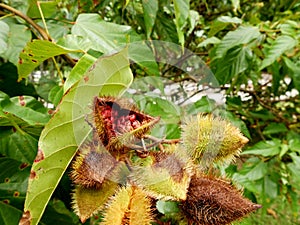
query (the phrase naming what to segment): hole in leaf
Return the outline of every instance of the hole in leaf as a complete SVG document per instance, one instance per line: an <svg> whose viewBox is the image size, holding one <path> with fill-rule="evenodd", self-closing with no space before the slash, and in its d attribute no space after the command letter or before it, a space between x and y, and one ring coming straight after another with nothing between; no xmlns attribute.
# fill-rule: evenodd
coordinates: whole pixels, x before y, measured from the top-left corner
<svg viewBox="0 0 300 225"><path fill-rule="evenodd" d="M19 167L21 170L25 168L30 164L26 163L22 163Z"/></svg>

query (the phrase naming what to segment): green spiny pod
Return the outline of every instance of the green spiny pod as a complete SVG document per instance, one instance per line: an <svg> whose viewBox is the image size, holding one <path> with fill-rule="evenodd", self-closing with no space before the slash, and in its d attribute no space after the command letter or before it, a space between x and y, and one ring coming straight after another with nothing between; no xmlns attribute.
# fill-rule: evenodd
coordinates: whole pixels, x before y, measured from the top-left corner
<svg viewBox="0 0 300 225"><path fill-rule="evenodd" d="M126 186L128 187L123 187L119 189L115 195L111 198L107 205L107 208L104 214L103 222L99 224L106 225L137 225L150 225L152 220L152 216L151 203L150 199L148 198L142 190L131 186Z"/></svg>
<svg viewBox="0 0 300 225"><path fill-rule="evenodd" d="M209 165L213 162L230 162L236 156L241 152L241 148L248 142L248 139L241 134L240 130L227 121L221 118L210 115L198 114L196 118L192 118L188 119L182 127L182 139L188 153L192 159L196 164L201 164L205 166Z"/></svg>
<svg viewBox="0 0 300 225"><path fill-rule="evenodd" d="M191 180L187 195L187 199L181 203L181 207L182 211L190 222L200 225L222 225L229 224L234 221L240 219L244 217L248 214L262 207L261 206L253 203L247 199L242 196L241 192L224 180L212 177L201 175L194 175Z"/></svg>
<svg viewBox="0 0 300 225"><path fill-rule="evenodd" d="M191 174L192 176L192 167L187 156L185 155L185 151L182 150L180 145L169 145L165 151L161 152L152 152L153 161L152 165L142 166L132 166L131 171L130 179L133 184L141 188L150 196L157 199L172 200L184 200L186 196L187 189L189 185Z"/></svg>
<svg viewBox="0 0 300 225"><path fill-rule="evenodd" d="M72 195L72 207L75 213L79 216L80 220L84 223L87 219L99 212L99 211L105 207L105 204L108 200L115 192L118 187L118 184L112 181L107 180L103 183L101 188L100 189L96 189L88 188L78 185L75 186L75 189Z"/></svg>

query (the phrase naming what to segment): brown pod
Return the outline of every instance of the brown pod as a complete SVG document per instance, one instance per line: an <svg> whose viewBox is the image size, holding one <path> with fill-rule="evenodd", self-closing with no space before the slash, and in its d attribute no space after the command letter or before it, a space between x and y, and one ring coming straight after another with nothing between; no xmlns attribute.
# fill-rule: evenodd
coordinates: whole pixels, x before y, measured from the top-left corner
<svg viewBox="0 0 300 225"><path fill-rule="evenodd" d="M77 155L71 166L72 170L70 176L74 183L82 186L88 188L93 188L100 189L105 179L114 179L114 178L118 172L120 166L118 161L101 145L97 144L95 146L94 142L90 142L81 146Z"/></svg>
<svg viewBox="0 0 300 225"><path fill-rule="evenodd" d="M153 126L159 121L159 118L155 118L145 114L139 111L137 107L126 99L117 98L111 97L95 97L93 107L93 120L94 120L92 124L104 146L111 151L119 151L123 150L131 143L136 139L141 139L144 135L148 133Z"/></svg>
<svg viewBox="0 0 300 225"><path fill-rule="evenodd" d="M240 219L244 217L248 214L262 207L261 205L255 204L249 200L243 197L241 193L235 187L231 185L227 182L223 180L212 177L204 176L199 176L194 175L192 179L188 190L187 197L186 201L183 202L181 206L183 212L189 221L196 224L200 225L222 225L229 224L234 221Z"/></svg>

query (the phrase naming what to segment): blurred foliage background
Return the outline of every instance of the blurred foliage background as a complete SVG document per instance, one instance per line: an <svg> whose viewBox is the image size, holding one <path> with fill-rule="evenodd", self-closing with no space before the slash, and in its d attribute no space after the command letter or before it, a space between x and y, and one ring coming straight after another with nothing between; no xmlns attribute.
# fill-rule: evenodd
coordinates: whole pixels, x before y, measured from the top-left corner
<svg viewBox="0 0 300 225"><path fill-rule="evenodd" d="M206 65L210 68L219 84L217 90L225 96L226 115L250 140L240 157L230 166L219 166L221 173L231 178L237 186L243 187L245 196L264 206L259 212L244 220L238 224L296 224L300 223L300 89L300 2L296 0L272 0L267 1L251 0L203 0L199 1L177 0L128 0L124 1L60 0L53 1L19 0L4 1L0 5L0 168L0 223L8 225L17 224L22 214L30 169L37 152L39 136L44 126L49 120L64 93L84 74L96 58L126 44L146 40L156 40L170 42L190 50L201 58ZM48 204L40 224L81 224L70 208L70 183L68 176L64 176ZM131 60L138 63L130 65L136 79L148 77L147 83L161 85L155 78L167 78L179 84L190 77L169 65L153 62L140 62L133 54ZM178 118L178 107L167 101L157 101L155 105L144 105L144 110L150 114L165 114L169 118ZM186 109L191 113L202 112L212 112L217 104L214 100L205 95ZM172 125L179 122L174 119L167 128L168 138L177 138L181 131ZM146 56L150 48L142 46L135 46ZM172 215L172 205L169 209L159 212ZM46 39L49 43L37 41ZM165 107L169 103L173 107Z"/></svg>

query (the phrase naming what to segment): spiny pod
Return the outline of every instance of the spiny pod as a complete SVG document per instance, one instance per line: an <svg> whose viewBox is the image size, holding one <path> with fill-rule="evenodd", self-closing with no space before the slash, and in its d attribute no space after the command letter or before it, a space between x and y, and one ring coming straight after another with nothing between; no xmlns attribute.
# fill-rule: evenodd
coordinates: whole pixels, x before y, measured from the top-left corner
<svg viewBox="0 0 300 225"><path fill-rule="evenodd" d="M232 221L238 220L244 217L248 214L262 207L260 205L256 204L247 199L242 196L241 192L224 180L199 174L192 177L188 191L186 200L182 202L181 207L182 211L191 224L204 225L220 225L231 224Z"/></svg>
<svg viewBox="0 0 300 225"><path fill-rule="evenodd" d="M140 166L133 166L131 169L130 181L135 185L141 188L150 196L157 199L172 200L182 200L186 199L186 195L192 173L192 166L188 158L184 153L180 145L171 145L166 148L164 152L151 152L152 161L152 165Z"/></svg>
<svg viewBox="0 0 300 225"><path fill-rule="evenodd" d="M88 142L80 147L76 157L75 158L72 163L70 176L74 183L78 185L82 186L86 188L92 188L97 189L101 188L103 183L107 180L113 180L118 183L122 178L118 176L121 174L120 172L125 166L123 162L119 162L107 151L103 145L98 143L92 142Z"/></svg>
<svg viewBox="0 0 300 225"><path fill-rule="evenodd" d="M145 114L139 111L137 107L128 100L123 98L105 97L95 97L93 105L93 122L91 123L103 144L109 151L123 151L136 139L140 139L144 137L150 130L159 120L159 118L155 118Z"/></svg>
<svg viewBox="0 0 300 225"><path fill-rule="evenodd" d="M249 140L241 134L240 130L229 122L219 117L216 117L210 114L209 115L199 114L198 113L197 117L189 118L186 122L182 127L182 138L183 142L190 156L195 163L198 164L204 165L205 167L209 165L213 162L230 162L236 156L240 153L241 149Z"/></svg>
<svg viewBox="0 0 300 225"><path fill-rule="evenodd" d="M142 190L132 186L128 186L120 188L116 193L110 200L107 205L107 209L104 214L103 222L99 223L102 225L150 225L153 221L152 217L151 202L150 198L148 198Z"/></svg>

